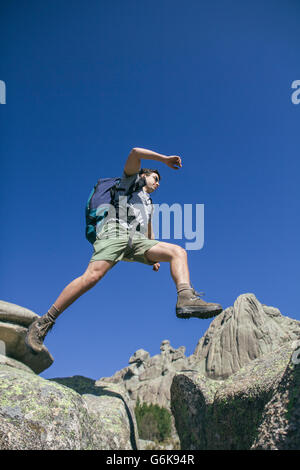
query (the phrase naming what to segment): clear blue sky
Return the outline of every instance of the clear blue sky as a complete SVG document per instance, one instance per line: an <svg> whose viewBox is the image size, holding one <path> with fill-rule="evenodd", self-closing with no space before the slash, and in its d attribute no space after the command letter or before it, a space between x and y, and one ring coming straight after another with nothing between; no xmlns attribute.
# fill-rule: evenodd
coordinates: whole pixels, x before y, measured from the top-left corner
<svg viewBox="0 0 300 470"><path fill-rule="evenodd" d="M0 105L1 133L1 265L0 298L26 307L41 315L47 311L66 284L84 272L92 253L92 247L85 239L84 207L91 188L98 178L120 175L129 152L133 146L145 147L164 154L181 155L183 166L179 172L154 163L162 174L161 188L153 195L153 202L205 204L205 243L202 250L189 252L190 276L196 289L206 293L205 300L220 302L226 309L242 293L253 292L262 303L277 307L287 316L300 320L299 295L300 260L299 255L299 140L300 106L291 102L291 83L300 77L299 47L300 39L299 21L300 7L298 1L234 0L150 1L146 0L28 1L2 0L0 10L0 78L7 86L6 105ZM119 263L96 287L87 293L62 314L46 343L56 361L42 376L48 378L80 374L95 379L111 375L127 365L129 358L139 347L157 355L162 340L169 339L174 347L186 346L186 354L190 356L212 320L180 320L175 317L176 290L165 263L157 274L150 267L139 264Z"/></svg>

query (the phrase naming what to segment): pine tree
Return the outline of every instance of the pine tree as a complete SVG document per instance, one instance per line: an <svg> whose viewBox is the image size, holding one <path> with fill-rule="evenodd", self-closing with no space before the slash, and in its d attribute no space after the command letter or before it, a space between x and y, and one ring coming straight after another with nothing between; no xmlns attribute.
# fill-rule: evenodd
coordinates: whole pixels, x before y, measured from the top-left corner
<svg viewBox="0 0 300 470"><path fill-rule="evenodd" d="M141 403L139 399L137 399L135 410L135 414L139 433L141 439L158 441L160 442L171 436L171 416L170 412L166 409L153 404Z"/></svg>

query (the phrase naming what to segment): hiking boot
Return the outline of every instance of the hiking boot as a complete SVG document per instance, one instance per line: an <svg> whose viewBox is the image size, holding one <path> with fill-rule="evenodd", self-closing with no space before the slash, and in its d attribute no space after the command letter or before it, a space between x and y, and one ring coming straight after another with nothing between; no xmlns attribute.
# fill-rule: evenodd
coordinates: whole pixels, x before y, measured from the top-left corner
<svg viewBox="0 0 300 470"><path fill-rule="evenodd" d="M208 303L204 301L199 297L203 295L203 293L198 293L192 288L188 289L185 289L179 292L176 307L176 317L186 319L193 317L204 319L210 318L216 316L221 313L223 309L221 305L216 303Z"/></svg>
<svg viewBox="0 0 300 470"><path fill-rule="evenodd" d="M42 317L35 320L30 326L27 333L25 340L26 345L31 349L33 353L37 354L42 351L43 346L43 342L48 332L51 330L56 321L50 320L47 314Z"/></svg>

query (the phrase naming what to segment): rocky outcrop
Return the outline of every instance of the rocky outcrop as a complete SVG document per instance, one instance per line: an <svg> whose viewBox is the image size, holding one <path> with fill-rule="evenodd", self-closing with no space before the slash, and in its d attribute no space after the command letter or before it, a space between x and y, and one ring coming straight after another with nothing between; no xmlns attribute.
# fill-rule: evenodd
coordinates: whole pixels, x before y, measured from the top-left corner
<svg viewBox="0 0 300 470"><path fill-rule="evenodd" d="M274 450L278 449L287 450L300 450L300 353L300 341L291 344L291 357L288 365L277 387L272 394L272 398L265 406L261 421L258 427L257 435L251 448L259 450L266 449Z"/></svg>
<svg viewBox="0 0 300 470"><path fill-rule="evenodd" d="M98 388L98 396L90 394L82 395L63 385L42 378L31 372L13 368L7 365L0 365L0 449L21 450L104 450L129 450L136 449L138 441L134 416L122 394L116 386L109 386L105 388Z"/></svg>
<svg viewBox="0 0 300 470"><path fill-rule="evenodd" d="M52 365L53 358L45 346L40 354L32 354L25 344L25 338L29 326L39 316L30 310L8 302L0 301L0 449L33 450L93 449L98 450L130 450L139 448L135 417L125 391L115 384L95 387L95 381L89 379L75 380L75 387L70 387L73 377L64 384L64 380L47 380L36 375Z"/></svg>
<svg viewBox="0 0 300 470"><path fill-rule="evenodd" d="M136 450L139 448L138 433L134 412L126 396L121 388L114 384L111 384L101 388L101 392L98 396L91 394L83 396L88 408L91 423L90 428L93 432L94 439L97 443L97 449L104 450Z"/></svg>
<svg viewBox="0 0 300 470"><path fill-rule="evenodd" d="M234 304L213 320L208 330L199 342L193 355L188 358L191 372L179 372L174 377L171 389L171 407L182 448L189 449L292 449L300 448L300 361L295 360L296 348L300 351L300 322L283 316L278 309L261 304L252 293L239 296Z"/></svg>
<svg viewBox="0 0 300 470"><path fill-rule="evenodd" d="M44 345L42 351L38 354L33 354L27 347L25 343L25 338L30 324L39 316L30 310L15 304L3 301L0 301L0 346L1 364L5 363L8 365L14 364L20 368L22 368L22 363L34 372L38 374L50 367L54 359L48 350ZM17 362L12 362L12 360Z"/></svg>
<svg viewBox="0 0 300 470"><path fill-rule="evenodd" d="M284 344L300 337L300 322L282 315L278 309L261 304L253 294L243 294L238 297L233 306L228 308L213 320L207 331L199 341L194 353L189 359L190 364L201 373L213 379L225 379L253 360L278 348Z"/></svg>
<svg viewBox="0 0 300 470"><path fill-rule="evenodd" d="M106 436L112 435L110 440L119 446L118 449L127 449L129 440L131 443L131 449L135 449L139 447L138 432L134 411L128 396L122 387L117 384L108 383L100 385L96 385L96 381L92 379L81 376L75 376L71 377L48 379L72 389L84 397L91 412L94 416L94 421L106 422L105 429ZM120 433L117 428L125 430ZM101 397L101 400L97 400L97 397ZM119 408L117 413L117 407Z"/></svg>
<svg viewBox="0 0 300 470"><path fill-rule="evenodd" d="M174 377L171 390L172 400L172 409L181 443L181 449L214 450L283 449L300 449L300 365L293 362L294 345L290 341L279 349L271 352L253 361L225 380L216 381L194 372L179 374Z"/></svg>
<svg viewBox="0 0 300 470"><path fill-rule="evenodd" d="M6 356L1 354L0 355L0 364L2 365L6 365L18 369L29 372L30 373L35 373L29 367L22 363Z"/></svg>

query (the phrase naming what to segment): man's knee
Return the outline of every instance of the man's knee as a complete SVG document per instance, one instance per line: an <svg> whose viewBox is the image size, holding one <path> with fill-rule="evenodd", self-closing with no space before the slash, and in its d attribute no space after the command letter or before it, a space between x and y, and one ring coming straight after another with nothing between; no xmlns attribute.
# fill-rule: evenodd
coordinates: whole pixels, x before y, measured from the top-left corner
<svg viewBox="0 0 300 470"><path fill-rule="evenodd" d="M185 258L187 257L187 253L185 249L178 245L174 245L176 244L172 245L172 253L174 257L178 257Z"/></svg>
<svg viewBox="0 0 300 470"><path fill-rule="evenodd" d="M87 273L83 276L84 278L84 280L87 285L92 287L92 286L96 285L99 280L103 277L103 274L99 271L93 271L88 273Z"/></svg>
<svg viewBox="0 0 300 470"><path fill-rule="evenodd" d="M170 243L163 242L159 242L159 243L150 249L145 253L146 258L151 261L155 262L160 261L166 261L170 262L172 259L176 259L180 258L182 259L187 257L186 250L178 245Z"/></svg>
<svg viewBox="0 0 300 470"><path fill-rule="evenodd" d="M98 283L102 278L104 276L108 269L105 265L105 267L101 266L101 267L96 266L93 261L93 263L90 263L90 264L87 270L83 275L83 279L86 284L91 287Z"/></svg>

